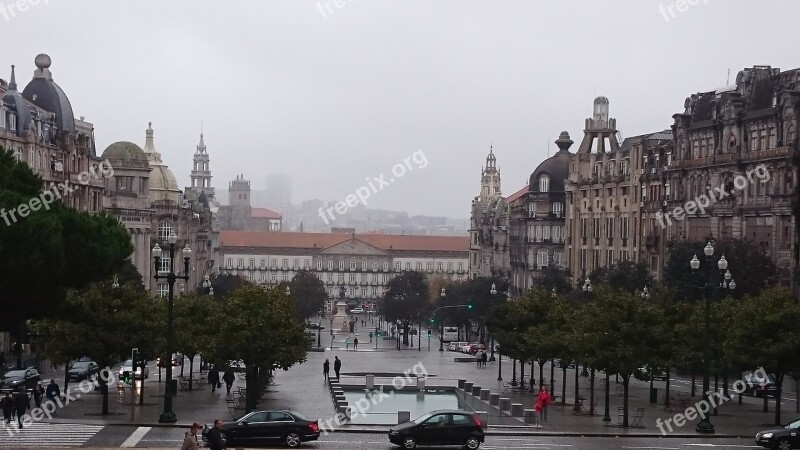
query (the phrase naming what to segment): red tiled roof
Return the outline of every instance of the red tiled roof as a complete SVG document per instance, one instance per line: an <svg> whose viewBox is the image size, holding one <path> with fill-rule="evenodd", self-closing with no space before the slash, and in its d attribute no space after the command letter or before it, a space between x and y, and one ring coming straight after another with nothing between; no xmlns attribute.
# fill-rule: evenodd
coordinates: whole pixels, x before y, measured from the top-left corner
<svg viewBox="0 0 800 450"><path fill-rule="evenodd" d="M220 246L227 247L285 248L308 249L322 249L345 242L353 238L386 251L434 251L467 252L469 248L469 238L465 236L426 236L404 235L370 234L344 234L322 233L280 232L255 232L226 230L220 232Z"/></svg>
<svg viewBox="0 0 800 450"><path fill-rule="evenodd" d="M264 208L251 208L251 217L254 218L280 219L283 217L280 214L274 211Z"/></svg>
<svg viewBox="0 0 800 450"><path fill-rule="evenodd" d="M523 188L506 198L506 203L510 203L518 199L523 196L523 195L529 191L529 186L527 185L523 187Z"/></svg>

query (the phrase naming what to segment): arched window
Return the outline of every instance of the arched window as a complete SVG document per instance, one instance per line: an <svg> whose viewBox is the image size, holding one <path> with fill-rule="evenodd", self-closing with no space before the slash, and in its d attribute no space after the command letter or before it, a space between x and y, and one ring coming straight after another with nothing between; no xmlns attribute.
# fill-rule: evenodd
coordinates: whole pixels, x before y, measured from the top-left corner
<svg viewBox="0 0 800 450"><path fill-rule="evenodd" d="M544 174L539 177L539 188L540 192L549 192L549 188L550 180L549 176L545 174Z"/></svg>
<svg viewBox="0 0 800 450"><path fill-rule="evenodd" d="M158 233L158 238L163 241L166 241L170 235L174 232L174 227L172 223L168 222L163 222L159 224Z"/></svg>

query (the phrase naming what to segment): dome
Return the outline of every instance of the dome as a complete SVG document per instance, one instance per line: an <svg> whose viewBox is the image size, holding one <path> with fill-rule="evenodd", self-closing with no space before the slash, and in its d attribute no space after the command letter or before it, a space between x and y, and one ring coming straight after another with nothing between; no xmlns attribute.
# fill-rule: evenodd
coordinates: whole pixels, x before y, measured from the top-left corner
<svg viewBox="0 0 800 450"><path fill-rule="evenodd" d="M56 125L59 131L67 131L71 134L75 134L75 120L71 104L63 90L53 81L52 75L49 69L51 62L49 56L42 54L37 56L35 61L37 69L34 73L34 77L25 88L22 93L24 98L41 108L49 112L55 113Z"/></svg>
<svg viewBox="0 0 800 450"><path fill-rule="evenodd" d="M553 156L542 162L531 175L529 181L529 192L540 193L540 180L542 176L547 176L549 179L547 192L564 192L564 180L568 177L571 154L568 150L573 143L567 131L563 131L555 142L559 146L559 151Z"/></svg>
<svg viewBox="0 0 800 450"><path fill-rule="evenodd" d="M105 159L130 162L141 162L146 166L148 162L147 157L142 149L137 145L133 143L125 141L121 141L112 144L107 147L101 156Z"/></svg>

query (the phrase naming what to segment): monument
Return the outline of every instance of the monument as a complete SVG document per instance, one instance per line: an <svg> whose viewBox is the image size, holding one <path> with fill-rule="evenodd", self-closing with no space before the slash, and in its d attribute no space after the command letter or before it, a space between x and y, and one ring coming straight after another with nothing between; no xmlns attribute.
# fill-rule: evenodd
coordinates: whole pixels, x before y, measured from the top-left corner
<svg viewBox="0 0 800 450"><path fill-rule="evenodd" d="M340 287L339 299L336 305L336 313L333 319L332 328L333 329L343 333L350 333L350 319L347 313L347 304L344 299L345 295L345 286Z"/></svg>

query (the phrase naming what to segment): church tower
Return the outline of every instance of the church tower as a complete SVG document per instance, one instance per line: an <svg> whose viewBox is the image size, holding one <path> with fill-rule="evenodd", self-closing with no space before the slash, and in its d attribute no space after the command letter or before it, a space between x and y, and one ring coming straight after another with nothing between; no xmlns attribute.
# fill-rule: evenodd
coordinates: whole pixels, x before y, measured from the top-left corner
<svg viewBox="0 0 800 450"><path fill-rule="evenodd" d="M210 160L204 140L204 134L200 133L200 140L193 158L193 168L191 172L191 188L196 191L204 193L209 202L213 202L215 195L215 190L211 184L212 177L210 167Z"/></svg>
<svg viewBox="0 0 800 450"><path fill-rule="evenodd" d="M607 97L601 96L594 99L593 117L585 119L585 124L584 137L578 150L578 154L583 154L596 153L600 154L612 152L616 152L620 147L616 125L616 119L609 117L609 101Z"/></svg>
<svg viewBox="0 0 800 450"><path fill-rule="evenodd" d="M252 213L250 199L251 189L249 180L244 179L243 174L237 176L235 180L229 183L229 203L231 210L231 227L236 230L246 230L250 217L251 219Z"/></svg>
<svg viewBox="0 0 800 450"><path fill-rule="evenodd" d="M490 152L487 157L485 167L482 171L481 190L478 201L481 202L485 202L492 199L501 197L501 184L500 173L496 166L496 158L493 152L493 147L490 145Z"/></svg>

